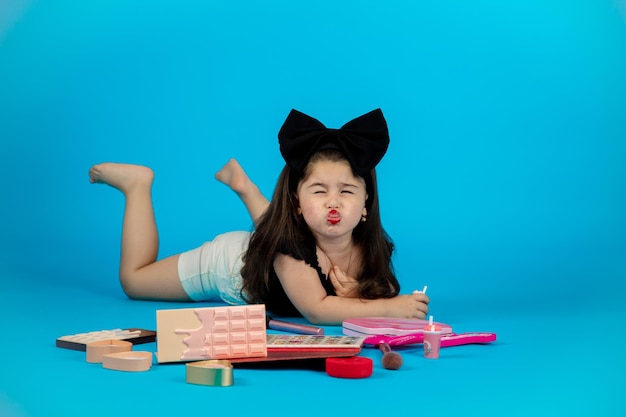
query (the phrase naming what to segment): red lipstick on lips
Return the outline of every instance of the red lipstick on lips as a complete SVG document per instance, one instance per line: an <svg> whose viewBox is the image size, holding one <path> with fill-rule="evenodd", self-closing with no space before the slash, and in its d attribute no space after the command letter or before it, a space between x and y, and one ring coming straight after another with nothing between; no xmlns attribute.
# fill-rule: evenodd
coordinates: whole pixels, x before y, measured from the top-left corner
<svg viewBox="0 0 626 417"><path fill-rule="evenodd" d="M333 209L328 212L327 221L332 224L334 225L340 222L340 215L338 211L334 209Z"/></svg>

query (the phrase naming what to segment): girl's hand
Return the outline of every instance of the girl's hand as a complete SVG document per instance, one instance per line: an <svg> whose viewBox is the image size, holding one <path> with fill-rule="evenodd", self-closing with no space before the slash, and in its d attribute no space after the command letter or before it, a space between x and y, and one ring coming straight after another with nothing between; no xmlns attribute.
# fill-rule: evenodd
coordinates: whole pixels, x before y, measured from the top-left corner
<svg viewBox="0 0 626 417"><path fill-rule="evenodd" d="M425 294L417 292L409 295L399 295L393 298L389 299L391 309L390 313L391 316L401 318L413 318L424 319L428 312L428 304L430 300Z"/></svg>
<svg viewBox="0 0 626 417"><path fill-rule="evenodd" d="M347 275L337 266L333 266L329 272L329 277L334 288L337 296L347 298L354 298L358 297L358 281L354 278Z"/></svg>

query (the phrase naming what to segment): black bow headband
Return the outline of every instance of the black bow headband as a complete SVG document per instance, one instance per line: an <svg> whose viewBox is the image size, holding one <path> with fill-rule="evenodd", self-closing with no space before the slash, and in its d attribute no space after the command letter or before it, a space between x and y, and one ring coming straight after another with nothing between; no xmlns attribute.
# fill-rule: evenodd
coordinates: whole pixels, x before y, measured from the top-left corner
<svg viewBox="0 0 626 417"><path fill-rule="evenodd" d="M299 172L303 172L311 156L317 151L328 148L334 148L343 152L357 174L364 177L375 167L385 154L389 144L389 136L386 122L381 110L377 109L351 120L339 129L326 128L321 122L307 115L296 110L291 110L278 134L281 154L289 167Z"/></svg>

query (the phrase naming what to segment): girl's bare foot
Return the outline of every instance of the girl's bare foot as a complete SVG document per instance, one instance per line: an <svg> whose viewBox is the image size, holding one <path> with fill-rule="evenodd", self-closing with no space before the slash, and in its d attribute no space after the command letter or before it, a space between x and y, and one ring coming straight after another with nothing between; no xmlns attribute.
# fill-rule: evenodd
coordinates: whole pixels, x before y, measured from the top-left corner
<svg viewBox="0 0 626 417"><path fill-rule="evenodd" d="M89 179L91 183L101 183L109 185L121 191L125 194L129 191L136 187L151 187L154 177L152 169L144 166L138 165L114 163L101 163L91 167L89 171Z"/></svg>
<svg viewBox="0 0 626 417"><path fill-rule="evenodd" d="M231 159L216 173L215 178L229 187L235 192L240 195L245 194L256 188L256 187L251 181L240 165L235 159Z"/></svg>
<svg viewBox="0 0 626 417"><path fill-rule="evenodd" d="M227 164L216 173L215 178L229 187L238 195L245 205L254 223L256 224L269 205L269 201L265 198L256 185L252 182L239 164L235 159L230 159Z"/></svg>

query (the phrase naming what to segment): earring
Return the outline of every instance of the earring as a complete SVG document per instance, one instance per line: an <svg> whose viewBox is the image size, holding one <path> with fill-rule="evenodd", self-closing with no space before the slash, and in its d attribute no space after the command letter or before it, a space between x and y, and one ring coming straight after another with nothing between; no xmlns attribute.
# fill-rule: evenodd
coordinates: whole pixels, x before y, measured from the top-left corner
<svg viewBox="0 0 626 417"><path fill-rule="evenodd" d="M362 213L361 222L366 222L367 218L367 212L366 208L364 208Z"/></svg>

